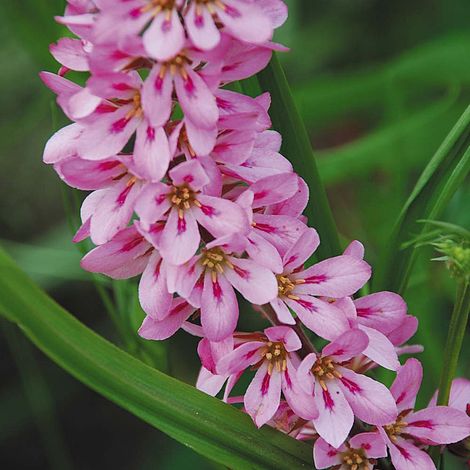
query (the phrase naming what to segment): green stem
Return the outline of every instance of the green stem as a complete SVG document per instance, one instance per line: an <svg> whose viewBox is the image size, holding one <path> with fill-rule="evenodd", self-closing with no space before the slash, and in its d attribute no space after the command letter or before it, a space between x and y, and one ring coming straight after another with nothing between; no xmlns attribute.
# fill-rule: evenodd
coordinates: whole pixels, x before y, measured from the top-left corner
<svg viewBox="0 0 470 470"><path fill-rule="evenodd" d="M310 190L310 199L305 212L311 224L314 224L319 233L321 240L321 244L316 253L319 259L323 259L340 254L341 250L337 229L334 221L325 190L319 174L308 133L297 109L287 79L277 56L275 52L268 67L257 75L262 91L270 91L272 101L270 112L274 128L281 133L283 140L282 151L291 162L296 170L306 182ZM254 85L251 80L248 84L251 90Z"/></svg>
<svg viewBox="0 0 470 470"><path fill-rule="evenodd" d="M470 285L468 281L462 279L457 286L456 299L451 319L444 355L444 365L440 382L438 398L438 405L447 405L449 400L450 392L452 381L455 376L458 361L463 342L470 311Z"/></svg>

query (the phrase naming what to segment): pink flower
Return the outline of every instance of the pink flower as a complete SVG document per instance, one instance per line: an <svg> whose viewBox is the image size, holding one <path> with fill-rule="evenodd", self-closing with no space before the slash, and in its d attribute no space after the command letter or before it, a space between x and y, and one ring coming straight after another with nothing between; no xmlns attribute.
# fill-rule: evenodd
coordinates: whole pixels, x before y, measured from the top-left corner
<svg viewBox="0 0 470 470"><path fill-rule="evenodd" d="M277 295L277 286L274 274L267 268L259 265L249 258L243 258L244 242L236 242L235 236L222 239L218 239L206 245L200 254L196 255L187 263L175 269L175 276L171 283L171 289L196 306L200 306L201 312L201 323L205 336L211 341L221 341L233 333L237 324L239 310L234 288L238 290L246 300L256 305L261 305L267 303Z"/></svg>
<svg viewBox="0 0 470 470"><path fill-rule="evenodd" d="M302 345L298 336L291 328L284 326L266 328L263 334L246 335L246 341L238 346L233 351L222 358L217 364L217 371L222 374L235 374L255 365L257 371L245 394L244 402L246 411L252 418L258 427L268 422L275 414L279 407L282 392L289 405L296 414L305 419L310 420L318 415L314 402L301 388L297 378L295 364L299 362L294 352L300 349Z"/></svg>
<svg viewBox="0 0 470 470"><path fill-rule="evenodd" d="M317 232L313 229L306 229L293 246L283 255L283 271L277 276L278 286L278 297L270 303L281 322L289 324L295 323L290 312L289 308L296 313L304 325L319 335L330 340L334 339L349 329L349 323L343 311L330 302L316 298L316 296L324 296L334 298L340 298L346 295L351 295L363 286L370 276L370 266L363 261L346 255L340 256L323 261L304 270L303 265L316 249L320 242Z"/></svg>
<svg viewBox="0 0 470 470"><path fill-rule="evenodd" d="M422 379L422 365L415 359L409 359L400 370L391 388L391 392L397 404L399 415L395 422L383 427L379 427L378 430L388 447L393 464L397 470L407 470L411 469L424 470L435 469L435 465L427 453L417 445L434 445L454 443L470 436L470 419L463 411L446 406L431 406L419 411L413 410Z"/></svg>
<svg viewBox="0 0 470 470"><path fill-rule="evenodd" d="M248 230L248 221L242 208L233 202L225 199L206 195L201 192L209 183L209 177L197 159L182 163L170 170L169 175L172 184L158 183L147 186L142 192L136 204L136 211L141 220L141 227L149 232L153 224L161 222L164 227L155 246L161 251L163 257L171 264L178 265L186 263L195 254L199 247L201 239L198 223L216 238L236 233L242 234Z"/></svg>
<svg viewBox="0 0 470 470"><path fill-rule="evenodd" d="M349 439L347 443L343 444L338 448L334 448L323 439L319 438L315 443L314 448L314 460L316 469L323 469L332 467L341 470L348 470L352 469L359 470L365 469L372 470L375 464L375 459L387 456L387 450L385 445L381 438L375 433L370 432L358 434Z"/></svg>
<svg viewBox="0 0 470 470"><path fill-rule="evenodd" d="M298 369L298 377L305 391L312 395L319 411L319 416L313 421L316 430L325 441L337 448L344 442L352 427L355 416L368 424L383 425L393 422L397 415L397 410L393 398L387 388L380 383L364 375L356 373L348 367L351 360L356 356L362 353L367 346L368 340L366 334L359 330L349 330L322 349L321 355L309 354L302 362Z"/></svg>
<svg viewBox="0 0 470 470"><path fill-rule="evenodd" d="M470 380L463 378L455 378L452 382L449 400L449 406L465 413L470 416ZM429 406L436 406L437 402L437 390L429 404Z"/></svg>

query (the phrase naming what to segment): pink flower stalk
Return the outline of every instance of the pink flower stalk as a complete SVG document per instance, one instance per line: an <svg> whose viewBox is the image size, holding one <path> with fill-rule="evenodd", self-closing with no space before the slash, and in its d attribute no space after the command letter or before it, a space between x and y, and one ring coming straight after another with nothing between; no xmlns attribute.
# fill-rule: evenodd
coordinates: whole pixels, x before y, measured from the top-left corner
<svg viewBox="0 0 470 470"><path fill-rule="evenodd" d="M463 411L446 406L430 406L422 410L414 411L415 402L422 380L422 365L414 358L408 360L400 370L391 388L391 392L396 402L399 414L394 422L382 427L377 428L388 447L393 464L397 470L407 470L411 469L424 470L435 469L435 465L430 457L421 447L428 445L448 444L460 441L470 435L470 418Z"/></svg>
<svg viewBox="0 0 470 470"><path fill-rule="evenodd" d="M318 412L314 402L302 389L297 378L296 365L299 361L295 354L302 346L300 339L290 327L282 326L266 328L263 334L246 335L246 341L235 347L235 349L217 362L217 370L219 374L236 374L243 371L253 365L257 371L245 394L244 402L246 411L252 418L258 427L266 423L274 416L280 405L281 391L290 407L300 417L309 420L317 416Z"/></svg>
<svg viewBox="0 0 470 470"><path fill-rule="evenodd" d="M321 355L311 353L303 360L298 369L298 377L302 386L315 402L320 414L313 422L316 430L325 441L337 448L345 441L352 427L355 416L366 423L376 425L385 425L395 421L397 414L397 408L389 391L384 385L364 375L355 372L349 368L351 360L362 353L366 348L368 343L368 336L361 331L352 329L344 333L335 340L323 348Z"/></svg>
<svg viewBox="0 0 470 470"><path fill-rule="evenodd" d="M314 449L314 462L317 469L333 468L339 470L372 470L378 458L387 456L387 449L382 439L376 433L370 432L365 433L357 434L339 447L335 448L326 442L324 439L320 438L315 442Z"/></svg>

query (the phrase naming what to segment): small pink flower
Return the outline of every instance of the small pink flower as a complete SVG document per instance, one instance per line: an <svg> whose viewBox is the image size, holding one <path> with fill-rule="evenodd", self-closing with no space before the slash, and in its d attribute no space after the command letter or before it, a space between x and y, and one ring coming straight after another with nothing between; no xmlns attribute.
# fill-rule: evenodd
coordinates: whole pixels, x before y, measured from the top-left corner
<svg viewBox="0 0 470 470"><path fill-rule="evenodd" d="M449 400L449 406L465 413L470 416L470 380L465 378L455 378L452 382ZM429 406L436 406L437 402L437 390L429 404Z"/></svg>
<svg viewBox="0 0 470 470"><path fill-rule="evenodd" d="M258 427L268 422L275 414L279 407L282 392L289 405L296 414L305 419L309 420L319 415L314 402L301 388L297 378L295 364L299 362L294 352L301 348L301 341L291 328L283 326L266 328L262 334L247 335L245 342L235 347L234 351L223 357L217 364L217 371L222 374L235 374L244 370L253 365L258 369L246 392L244 400L245 408Z"/></svg>
<svg viewBox="0 0 470 470"><path fill-rule="evenodd" d="M140 216L142 228L150 232L153 224L161 222L164 230L158 235L159 241L154 244L161 252L163 257L171 264L178 265L186 263L195 254L199 247L201 239L199 225L205 228L215 237L221 237L236 233L242 234L248 230L248 221L242 208L235 203L225 199L206 195L202 192L209 183L209 177L200 163L196 159L180 164L168 172L172 184L158 183L147 186L142 192L136 204L136 212Z"/></svg>
<svg viewBox="0 0 470 470"><path fill-rule="evenodd" d="M399 413L397 420L383 427L378 427L378 430L388 447L393 464L397 470L407 470L411 468L419 470L426 470L435 469L435 465L429 455L418 446L419 444L428 445L450 444L462 440L470 435L470 418L463 411L446 406L431 406L419 411L413 410L422 379L422 365L414 358L408 360L400 370L391 388L391 392L396 402Z"/></svg>
<svg viewBox="0 0 470 470"><path fill-rule="evenodd" d="M234 288L240 292L246 300L256 305L266 304L276 296L277 288L275 276L269 269L256 263L251 259L242 257L244 246L243 242L236 242L236 237L228 237L224 239L218 239L206 245L200 254L196 255L188 262L175 269L175 277L170 284L170 288L201 309L201 323L205 336L212 341L221 341L233 333L237 324L239 310Z"/></svg>
<svg viewBox="0 0 470 470"><path fill-rule="evenodd" d="M341 309L328 301L319 299L315 296L334 298L340 298L346 295L351 295L363 286L370 276L370 266L361 260L345 255L328 259L303 270L303 265L316 249L320 242L317 232L313 229L306 229L293 246L283 256L283 272L277 275L278 285L278 296L271 304L281 322L289 324L295 323L289 309L295 312L305 325L320 336L330 340L334 339L349 329L348 320Z"/></svg>
<svg viewBox="0 0 470 470"><path fill-rule="evenodd" d="M375 459L381 458L387 456L387 449L382 439L376 433L370 432L357 434L338 448L333 447L320 437L315 443L314 448L314 460L316 469L323 469L332 467L338 470L363 469L373 470L375 463Z"/></svg>
<svg viewBox="0 0 470 470"><path fill-rule="evenodd" d="M387 388L382 384L364 375L356 373L348 367L351 360L362 353L368 345L368 337L361 330L349 330L325 347L320 355L310 354L304 359L298 369L299 380L306 392L313 396L320 415L313 421L316 430L325 441L337 448L344 442L352 427L355 416L368 424L383 425L393 422L397 415L397 410L393 398Z"/></svg>

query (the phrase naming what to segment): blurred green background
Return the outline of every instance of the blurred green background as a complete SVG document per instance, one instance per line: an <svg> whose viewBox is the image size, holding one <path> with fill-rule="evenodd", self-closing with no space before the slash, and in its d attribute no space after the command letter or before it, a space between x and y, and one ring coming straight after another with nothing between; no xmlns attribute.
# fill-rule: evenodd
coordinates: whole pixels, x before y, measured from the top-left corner
<svg viewBox="0 0 470 470"><path fill-rule="evenodd" d="M276 37L292 49L281 58L310 135L340 231L347 240L357 238L365 243L368 262L375 264L396 218L417 177L470 101L470 8L467 0L290 0L290 18ZM3 169L0 175L0 242L20 265L56 299L82 321L114 341L118 336L89 277L79 269L80 252L70 243L71 233L64 206L74 200L53 171L41 162L42 148L52 131L66 122L56 107L53 95L38 80L39 70L57 71L57 65L48 54L48 45L65 33L52 17L63 12L64 0L4 0L0 3L1 89L0 151ZM97 469L102 468L137 469L214 468L210 463L85 388L38 353L14 327L0 320L0 466L10 469ZM426 346L422 356L426 377L420 396L421 405L428 401L437 384L442 364L442 355L455 287L443 265L428 261L434 253L422 249L405 296L410 312L419 317L421 326L415 341ZM196 341L185 335L178 335L164 345L145 345L133 336L128 344L133 354L155 358L177 377L193 384L197 373ZM470 226L469 184L457 191L442 219L465 226ZM134 300L129 295L134 285L101 285L116 298L118 309L125 316ZM462 354L460 373L470 376L469 341ZM129 326L135 327L140 318L127 318Z"/></svg>

